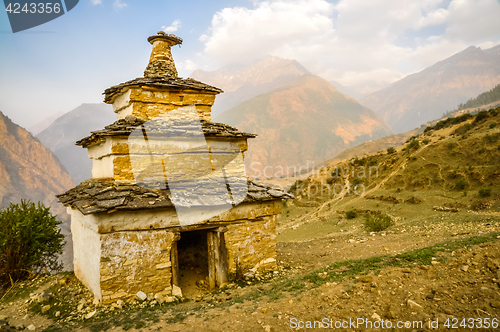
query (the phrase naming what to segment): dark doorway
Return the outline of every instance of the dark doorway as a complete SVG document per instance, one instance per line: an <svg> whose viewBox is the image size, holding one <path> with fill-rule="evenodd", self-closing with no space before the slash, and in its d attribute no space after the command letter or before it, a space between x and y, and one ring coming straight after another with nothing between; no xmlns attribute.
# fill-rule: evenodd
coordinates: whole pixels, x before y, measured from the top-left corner
<svg viewBox="0 0 500 332"><path fill-rule="evenodd" d="M180 239L177 243L180 286L184 297L189 298L193 298L208 291L208 259L207 230L198 230L194 231L182 232Z"/></svg>

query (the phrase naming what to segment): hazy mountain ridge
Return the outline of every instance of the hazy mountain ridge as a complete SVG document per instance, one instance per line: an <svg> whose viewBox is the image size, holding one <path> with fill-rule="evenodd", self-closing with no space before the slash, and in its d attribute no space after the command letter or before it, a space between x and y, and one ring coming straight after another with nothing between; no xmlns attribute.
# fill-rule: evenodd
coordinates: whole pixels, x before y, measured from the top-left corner
<svg viewBox="0 0 500 332"><path fill-rule="evenodd" d="M249 151L245 154L248 173L258 177L256 170L262 170L266 165L276 170L281 168L317 165L348 148L370 140L386 136L392 133L390 129L380 117L351 98L338 92L329 82L317 76L311 75L304 75L275 90L255 97L221 114L214 120L232 125L243 131L259 134L257 138L250 140Z"/></svg>
<svg viewBox="0 0 500 332"><path fill-rule="evenodd" d="M273 56L266 56L265 58L249 66L229 66L213 71L196 70L189 76L195 79L220 88L224 90L223 94L217 96L216 101L212 108L212 116L216 116L229 109L239 104L256 96L270 91L283 85L296 78L309 73L310 72L295 60L284 59Z"/></svg>
<svg viewBox="0 0 500 332"><path fill-rule="evenodd" d="M481 93L492 88L500 82L500 44L498 46L485 50L472 46L417 73L409 75L385 88L361 99L360 103L380 114L388 123L395 132L403 132L419 126L422 124L440 117L445 111L476 96Z"/></svg>
<svg viewBox="0 0 500 332"><path fill-rule="evenodd" d="M34 136L35 136L51 125L57 118L58 118L65 114L62 112L58 112L58 113L51 115L40 121L36 124L28 128L25 128Z"/></svg>
<svg viewBox="0 0 500 332"><path fill-rule="evenodd" d="M65 208L57 202L55 195L75 186L73 181L55 155L39 141L23 128L15 124L7 117L0 112L0 176L2 180L0 187L0 206L6 206L11 202L18 202L22 199L29 199L33 201L42 201L45 205L53 207L53 213L65 216Z"/></svg>
<svg viewBox="0 0 500 332"><path fill-rule="evenodd" d="M345 94L357 100L361 100L360 99L386 87L390 84L385 82L368 81L350 85L344 85L336 81L332 80L328 82L330 82L340 93Z"/></svg>
<svg viewBox="0 0 500 332"><path fill-rule="evenodd" d="M38 134L37 137L40 141L57 155L61 162L66 168L73 179L77 182L81 182L91 177L92 161L88 157L87 150L75 145L76 141L89 135L91 131L99 130L116 121L116 116L110 105L103 104L83 104L71 111L58 118L47 128Z"/></svg>

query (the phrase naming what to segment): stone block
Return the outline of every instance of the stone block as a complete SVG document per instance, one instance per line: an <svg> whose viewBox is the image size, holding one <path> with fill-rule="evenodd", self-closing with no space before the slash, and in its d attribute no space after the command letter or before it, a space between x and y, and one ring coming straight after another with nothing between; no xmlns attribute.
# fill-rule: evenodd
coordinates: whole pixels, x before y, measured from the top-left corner
<svg viewBox="0 0 500 332"><path fill-rule="evenodd" d="M136 299L141 302L146 300L147 299L147 295L144 292L140 291L136 294Z"/></svg>
<svg viewBox="0 0 500 332"><path fill-rule="evenodd" d="M173 285L172 288L172 295L176 297L180 298L184 297L182 295L182 291L181 288L175 285Z"/></svg>
<svg viewBox="0 0 500 332"><path fill-rule="evenodd" d="M171 262L166 262L168 263L164 263L158 264L156 266L156 270L160 270L170 268L171 266Z"/></svg>

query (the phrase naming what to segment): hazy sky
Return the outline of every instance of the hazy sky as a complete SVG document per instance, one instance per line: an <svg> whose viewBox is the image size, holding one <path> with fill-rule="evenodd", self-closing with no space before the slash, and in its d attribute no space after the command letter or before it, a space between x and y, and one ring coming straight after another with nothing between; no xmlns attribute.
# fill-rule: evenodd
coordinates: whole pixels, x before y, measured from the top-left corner
<svg viewBox="0 0 500 332"><path fill-rule="evenodd" d="M151 48L146 38L162 29L185 39L182 48L175 47L173 53L180 76L186 77L195 69L213 70L229 64L253 62L269 54L297 60L314 74L347 85L370 81L392 82L444 59L472 45L485 49L500 43L500 0L349 0L331 1L319 0L235 1L97 0L80 0L79 4L70 12L50 22L26 31L12 34L5 11L0 12L0 110L21 126L28 127L54 113L70 111L82 103L101 102L103 90L110 86L141 76L148 60Z"/></svg>

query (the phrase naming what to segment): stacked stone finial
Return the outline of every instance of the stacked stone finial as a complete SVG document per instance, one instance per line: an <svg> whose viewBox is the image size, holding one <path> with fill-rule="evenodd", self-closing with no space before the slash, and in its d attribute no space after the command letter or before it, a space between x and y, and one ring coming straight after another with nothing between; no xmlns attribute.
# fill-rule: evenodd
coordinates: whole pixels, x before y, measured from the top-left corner
<svg viewBox="0 0 500 332"><path fill-rule="evenodd" d="M153 78L174 79L178 77L178 75L171 52L171 47L178 44L182 44L182 38L176 36L172 34L167 34L160 30L156 35L148 37L148 41L153 45L152 51L148 65L144 72L144 77L149 78Z"/></svg>

